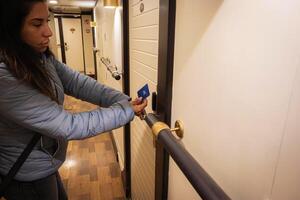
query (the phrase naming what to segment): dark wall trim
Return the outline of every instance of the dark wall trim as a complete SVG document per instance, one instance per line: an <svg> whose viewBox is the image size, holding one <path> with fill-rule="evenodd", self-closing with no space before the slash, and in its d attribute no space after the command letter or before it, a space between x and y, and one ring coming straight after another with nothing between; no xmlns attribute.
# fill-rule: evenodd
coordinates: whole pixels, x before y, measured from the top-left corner
<svg viewBox="0 0 300 200"><path fill-rule="evenodd" d="M123 73L123 92L129 96L130 94L130 65L129 58L130 60L129 53L129 4L128 0L124 0L122 1L123 11ZM130 124L126 124L124 128L124 167L125 175L123 181L126 198L131 198L131 153L130 132L131 134Z"/></svg>
<svg viewBox="0 0 300 200"><path fill-rule="evenodd" d="M176 5L176 0L160 0L159 13L159 42L158 65L158 74L157 97L157 112L159 120L164 122L170 126L171 120L172 91L173 79L173 71L174 49L175 27ZM155 181L155 200L168 199L168 185L169 163L169 155L160 142L157 142L156 146Z"/></svg>
<svg viewBox="0 0 300 200"><path fill-rule="evenodd" d="M63 12L55 10L50 8L49 10L56 15L60 15L64 16L69 15L91 15L93 12L93 10L88 11L72 12Z"/></svg>
<svg viewBox="0 0 300 200"><path fill-rule="evenodd" d="M98 80L97 67L97 52L93 50L94 62L94 63L95 79ZM96 37L95 32L95 27L92 27L92 34L93 48L97 47L96 46L95 37ZM94 10L91 15L91 17L92 21L96 20L94 18ZM97 5L97 2L96 3Z"/></svg>
<svg viewBox="0 0 300 200"><path fill-rule="evenodd" d="M62 18L60 17L58 17L59 34L60 40L61 51L62 61L64 63L66 63L65 46L64 45L65 42L64 41L63 31Z"/></svg>
<svg viewBox="0 0 300 200"><path fill-rule="evenodd" d="M82 21L82 17L80 17L80 24L81 28L82 40L82 48L83 58L84 72L85 76L86 74L86 64L85 57L85 53L84 42L85 44L84 39L83 30Z"/></svg>
<svg viewBox="0 0 300 200"><path fill-rule="evenodd" d="M81 18L81 14L55 14L54 17L71 18Z"/></svg>
<svg viewBox="0 0 300 200"><path fill-rule="evenodd" d="M92 15L93 14L93 10L89 11L81 11L81 15Z"/></svg>
<svg viewBox="0 0 300 200"><path fill-rule="evenodd" d="M176 1L172 0L161 0L160 3L159 31L159 40L158 69L158 75L157 98L157 113L159 116L160 120L165 122L170 126L171 118L171 110L172 96L173 74L173 70L174 48L175 24L175 17Z"/></svg>

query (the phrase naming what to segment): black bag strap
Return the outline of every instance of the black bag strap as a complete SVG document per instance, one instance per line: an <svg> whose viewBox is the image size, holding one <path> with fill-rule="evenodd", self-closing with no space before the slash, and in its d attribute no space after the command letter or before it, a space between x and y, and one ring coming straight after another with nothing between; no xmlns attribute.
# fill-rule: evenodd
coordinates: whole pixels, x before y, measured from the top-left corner
<svg viewBox="0 0 300 200"><path fill-rule="evenodd" d="M4 192L6 188L12 180L16 174L27 158L33 149L36 143L40 140L41 136L39 133L36 133L23 151L21 155L19 156L17 160L11 168L6 176L4 177L0 186L0 198L2 197Z"/></svg>

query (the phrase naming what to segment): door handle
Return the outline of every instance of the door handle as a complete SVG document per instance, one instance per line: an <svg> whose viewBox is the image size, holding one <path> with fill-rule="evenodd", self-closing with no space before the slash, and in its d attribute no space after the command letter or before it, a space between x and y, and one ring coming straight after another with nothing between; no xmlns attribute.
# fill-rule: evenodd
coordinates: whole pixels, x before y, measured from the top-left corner
<svg viewBox="0 0 300 200"><path fill-rule="evenodd" d="M152 109L155 113L157 110L157 93L156 92L152 92Z"/></svg>
<svg viewBox="0 0 300 200"><path fill-rule="evenodd" d="M69 48L67 43L65 41L64 46L66 52Z"/></svg>

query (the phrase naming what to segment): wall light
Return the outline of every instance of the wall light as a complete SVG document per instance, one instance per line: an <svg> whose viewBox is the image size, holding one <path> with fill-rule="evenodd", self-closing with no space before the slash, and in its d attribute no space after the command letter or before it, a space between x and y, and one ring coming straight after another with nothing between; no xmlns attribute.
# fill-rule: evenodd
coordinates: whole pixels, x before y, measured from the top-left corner
<svg viewBox="0 0 300 200"><path fill-rule="evenodd" d="M58 1L56 0L50 0L49 3L52 4L58 4Z"/></svg>
<svg viewBox="0 0 300 200"><path fill-rule="evenodd" d="M77 1L73 1L73 2L76 6L83 7L93 7L91 8L95 7L95 5L96 1L90 1L92 0L88 1L89 0L83 1L78 1L80 0Z"/></svg>
<svg viewBox="0 0 300 200"><path fill-rule="evenodd" d="M119 6L119 0L103 0L103 3L104 7L109 8L114 8Z"/></svg>

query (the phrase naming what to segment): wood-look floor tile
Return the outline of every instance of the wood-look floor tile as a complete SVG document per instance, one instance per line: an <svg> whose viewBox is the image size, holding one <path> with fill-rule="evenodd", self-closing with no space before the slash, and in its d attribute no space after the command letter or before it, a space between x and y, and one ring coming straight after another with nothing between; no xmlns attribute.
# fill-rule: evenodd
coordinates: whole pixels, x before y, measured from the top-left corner
<svg viewBox="0 0 300 200"><path fill-rule="evenodd" d="M123 198L124 196L123 187L123 183L122 185L121 179L117 178L112 178L112 187L113 195L116 199L117 196L119 198Z"/></svg>
<svg viewBox="0 0 300 200"><path fill-rule="evenodd" d="M89 152L88 156L89 164L93 166L96 165L97 165L97 156L96 158L97 154L94 152Z"/></svg>
<svg viewBox="0 0 300 200"><path fill-rule="evenodd" d="M98 181L98 179L97 166L89 166L89 169L90 181Z"/></svg>
<svg viewBox="0 0 300 200"><path fill-rule="evenodd" d="M111 151L112 149L112 145L111 141L105 141L105 150L107 151Z"/></svg>
<svg viewBox="0 0 300 200"><path fill-rule="evenodd" d="M113 200L125 200L125 198L123 197L114 197Z"/></svg>
<svg viewBox="0 0 300 200"><path fill-rule="evenodd" d="M93 142L90 142L92 143L88 146L89 150L90 153L95 152L95 147Z"/></svg>
<svg viewBox="0 0 300 200"><path fill-rule="evenodd" d="M110 163L109 167L110 171L110 175L112 178L116 178L121 176L120 169L118 163Z"/></svg>
<svg viewBox="0 0 300 200"><path fill-rule="evenodd" d="M116 154L112 151L106 151L106 158L108 163L111 164L109 163L113 163L117 162L116 159Z"/></svg>
<svg viewBox="0 0 300 200"><path fill-rule="evenodd" d="M91 200L89 192L88 194L79 195L77 199L80 200Z"/></svg>
<svg viewBox="0 0 300 200"><path fill-rule="evenodd" d="M101 134L98 136L79 141L70 141L67 151L67 157L65 162L61 169L59 170L64 184L70 200L118 200L125 199L124 194L119 165L117 162L110 135L108 134ZM67 112L77 112L95 109L97 106L66 96L66 104L69 104L72 109Z"/></svg>
<svg viewBox="0 0 300 200"><path fill-rule="evenodd" d="M113 182L112 181L112 177L111 179L109 168L108 166L103 166L105 167L101 167L97 169L97 171L100 182L101 183L105 184Z"/></svg>
<svg viewBox="0 0 300 200"><path fill-rule="evenodd" d="M87 160L82 160L79 162L78 171L78 175L85 175L89 174L89 161Z"/></svg>
<svg viewBox="0 0 300 200"><path fill-rule="evenodd" d="M105 184L100 184L100 193L101 199L113 199L112 184L113 183L107 183Z"/></svg>

